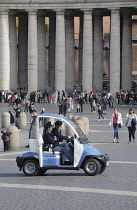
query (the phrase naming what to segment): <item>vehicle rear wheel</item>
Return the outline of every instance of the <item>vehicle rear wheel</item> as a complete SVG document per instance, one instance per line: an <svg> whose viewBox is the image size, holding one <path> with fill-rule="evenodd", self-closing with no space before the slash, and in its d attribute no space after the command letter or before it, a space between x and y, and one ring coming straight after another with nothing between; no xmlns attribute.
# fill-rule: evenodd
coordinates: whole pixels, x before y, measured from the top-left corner
<svg viewBox="0 0 137 210"><path fill-rule="evenodd" d="M38 174L39 170L39 166L37 161L32 159L33 160L26 160L23 165L23 171L26 176L36 176Z"/></svg>
<svg viewBox="0 0 137 210"><path fill-rule="evenodd" d="M46 169L42 169L40 168L38 173L37 176L41 176L48 170Z"/></svg>
<svg viewBox="0 0 137 210"><path fill-rule="evenodd" d="M99 162L100 161L98 161L95 159L87 159L84 164L83 168L85 173L88 175L92 176L96 175L100 172L101 168L101 166Z"/></svg>

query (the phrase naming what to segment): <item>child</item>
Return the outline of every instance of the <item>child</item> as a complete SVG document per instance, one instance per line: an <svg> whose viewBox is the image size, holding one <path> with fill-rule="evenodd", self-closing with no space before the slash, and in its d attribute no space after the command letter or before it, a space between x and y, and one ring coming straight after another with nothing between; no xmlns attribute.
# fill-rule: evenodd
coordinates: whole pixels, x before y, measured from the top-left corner
<svg viewBox="0 0 137 210"><path fill-rule="evenodd" d="M4 152L8 151L9 149L9 136L11 133L5 131L7 130L1 130L2 135L1 138L3 140L4 148Z"/></svg>

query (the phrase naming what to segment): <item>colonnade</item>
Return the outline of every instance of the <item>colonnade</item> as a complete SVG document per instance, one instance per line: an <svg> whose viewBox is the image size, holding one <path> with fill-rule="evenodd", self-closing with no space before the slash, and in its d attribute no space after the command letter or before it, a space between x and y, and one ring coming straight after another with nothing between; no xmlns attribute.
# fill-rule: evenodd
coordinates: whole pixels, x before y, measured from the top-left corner
<svg viewBox="0 0 137 210"><path fill-rule="evenodd" d="M101 91L103 87L103 16L108 15L111 17L110 35L110 69L109 73L110 83L110 92L114 93L122 89L131 90L132 72L132 15L131 10L127 9L120 10L120 8L116 8L114 9L107 9L107 11L102 9L85 9L77 11L69 10L44 11L37 10L19 11L14 11L10 10L0 11L0 83L0 89L8 90L22 87L30 91L42 89L44 90L51 86L55 92L55 90L65 90L68 92L74 90L76 77L78 77L79 86L84 90L88 92L92 90L97 90ZM74 31L74 17L79 15L80 21L79 44L79 66L77 73L75 69L75 54ZM45 23L45 17L49 17L49 43L47 48L46 44L47 41ZM16 30L16 16L19 20L18 30Z"/></svg>

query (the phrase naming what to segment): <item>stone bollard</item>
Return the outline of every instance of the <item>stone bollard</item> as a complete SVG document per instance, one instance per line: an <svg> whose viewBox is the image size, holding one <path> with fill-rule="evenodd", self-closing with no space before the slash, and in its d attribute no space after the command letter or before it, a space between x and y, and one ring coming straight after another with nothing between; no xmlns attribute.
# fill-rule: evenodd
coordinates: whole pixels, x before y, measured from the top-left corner
<svg viewBox="0 0 137 210"><path fill-rule="evenodd" d="M66 127L65 123L63 123L60 128L64 136L65 134L66 136ZM63 114L59 114L59 115L64 116Z"/></svg>
<svg viewBox="0 0 137 210"><path fill-rule="evenodd" d="M89 121L88 117L84 116L80 117L79 116L78 120L82 120L84 124L84 131L87 137L88 137L89 129Z"/></svg>
<svg viewBox="0 0 137 210"><path fill-rule="evenodd" d="M67 126L66 127L66 135L69 136L73 136L74 133L73 133L71 128ZM73 117L73 115L68 115L68 119L69 119L73 121L72 119Z"/></svg>
<svg viewBox="0 0 137 210"><path fill-rule="evenodd" d="M27 122L26 117L26 116L25 112L21 112L20 115L19 121L19 125L20 129L25 129L26 127Z"/></svg>
<svg viewBox="0 0 137 210"><path fill-rule="evenodd" d="M7 132L11 132L10 136L9 137L10 141L9 145L10 143L10 149L11 151L15 151L19 150L19 132L17 127L15 126L10 126L7 128Z"/></svg>
<svg viewBox="0 0 137 210"><path fill-rule="evenodd" d="M73 136L74 134L74 133L70 127L68 126L66 126L66 136Z"/></svg>
<svg viewBox="0 0 137 210"><path fill-rule="evenodd" d="M72 121L74 121L78 119L80 117L78 115L75 115L72 117Z"/></svg>
<svg viewBox="0 0 137 210"><path fill-rule="evenodd" d="M10 126L10 116L9 112L3 112L1 116L1 128L6 128Z"/></svg>
<svg viewBox="0 0 137 210"><path fill-rule="evenodd" d="M72 120L73 115L68 115L68 119Z"/></svg>
<svg viewBox="0 0 137 210"><path fill-rule="evenodd" d="M49 123L50 121L53 126L54 124L54 119L55 118L51 117L48 119Z"/></svg>
<svg viewBox="0 0 137 210"><path fill-rule="evenodd" d="M85 134L84 127L84 122L81 120L77 119L73 121L75 122L73 123L77 124L77 127L78 125Z"/></svg>

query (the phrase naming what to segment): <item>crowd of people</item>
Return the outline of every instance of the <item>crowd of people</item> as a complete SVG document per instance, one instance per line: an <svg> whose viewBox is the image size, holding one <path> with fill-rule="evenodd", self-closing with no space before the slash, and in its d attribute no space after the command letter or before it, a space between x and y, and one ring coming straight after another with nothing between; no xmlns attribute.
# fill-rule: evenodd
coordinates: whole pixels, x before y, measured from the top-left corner
<svg viewBox="0 0 137 210"><path fill-rule="evenodd" d="M64 90L60 91L56 91L53 93L50 91L33 91L29 93L25 90L18 90L12 91L4 90L0 90L0 103L4 102L8 102L11 106L13 103L20 104L18 103L24 104L28 99L30 102L37 103L57 103L60 101L64 101L69 95L72 99L73 103L75 103L79 102L80 98L82 98L84 99L84 103L90 103L91 99L92 98L96 99L101 98L103 98L105 95L107 100L109 99L110 106L111 104L111 100L113 103L113 99L114 100L116 104L124 105L125 104L133 105L137 104L137 92L130 91L126 91L116 92L116 93L112 95L108 90L108 92L104 91L100 92L99 91L93 92L94 91L89 92L85 91L82 92L75 90L69 93L66 93Z"/></svg>
<svg viewBox="0 0 137 210"><path fill-rule="evenodd" d="M50 91L33 91L30 93L24 90L8 91L0 90L0 103L9 103L10 106L12 106L15 112L15 118L13 112L9 111L10 115L11 123L15 123L16 127L20 130L19 121L21 111L29 112L31 117L29 122L31 123L33 115L37 115L37 111L35 107L35 103L48 103L53 104L51 103L57 104L59 109L58 114L62 114L65 116L72 111L70 110L74 108L74 103L76 108L76 113L83 112L84 104L89 104L91 108L91 114L98 114L98 120L105 119L104 115L106 115L107 111L115 109L110 121L110 126L113 125L114 131L114 138L113 142L118 144L119 140L118 131L123 125L123 122L121 114L114 106L116 103L122 106L127 105L134 106L137 102L137 93L130 91L122 91L115 94L108 92L93 92L87 93L86 91L80 92L75 90L68 94L63 90L60 92L59 90L52 94ZM134 114L134 109L130 109L127 115L127 119L126 126L128 127L129 135L129 143L131 142L131 138L133 138L133 142L135 142L135 138L136 124L137 117L135 113ZM4 140L5 132L3 129L2 133L4 144L5 151L8 150L8 145L7 140ZM46 111L42 108L41 113L43 113Z"/></svg>

